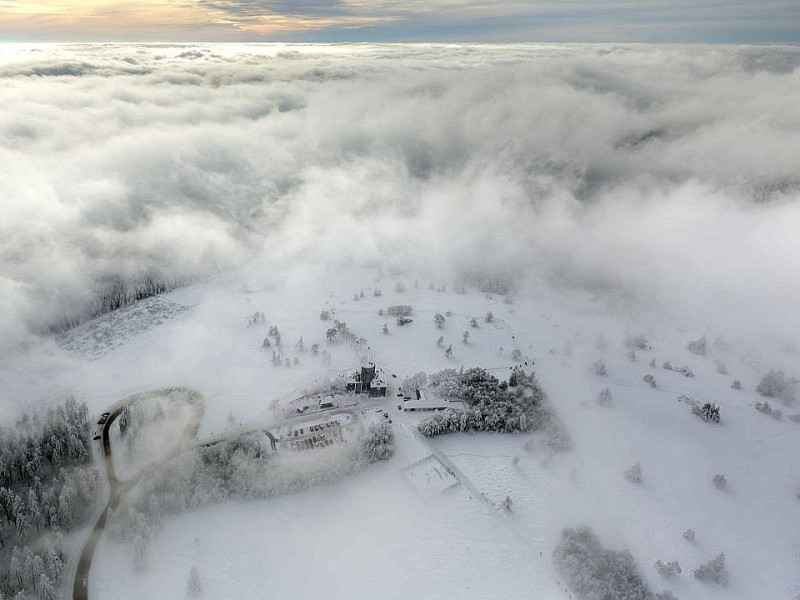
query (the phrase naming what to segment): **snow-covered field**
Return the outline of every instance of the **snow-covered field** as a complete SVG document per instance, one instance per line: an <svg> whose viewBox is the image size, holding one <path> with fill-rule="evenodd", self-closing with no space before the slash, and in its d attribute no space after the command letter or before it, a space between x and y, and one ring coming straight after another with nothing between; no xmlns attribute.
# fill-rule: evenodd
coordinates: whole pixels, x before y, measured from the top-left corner
<svg viewBox="0 0 800 600"><path fill-rule="evenodd" d="M200 432L218 433L246 421L276 419L276 405L357 365L361 355L373 356L391 383L387 398L362 401L367 414L389 411L398 451L392 459L336 484L291 496L238 504L230 503L167 519L151 548L146 572L133 571L131 546L104 539L92 568L91 585L99 598L174 598L184 592L190 566L198 566L207 598L301 595L305 598L390 596L400 598L528 597L569 598L550 558L563 527L590 524L608 547L630 550L653 590L671 589L679 598L794 598L800 584L800 537L797 526L800 507L800 425L787 417L800 407L785 407L781 421L755 411L757 381L771 368L792 369L798 359L771 338L745 343L710 332L672 329L653 321L630 319L587 304L569 307L522 293L512 299L471 289L464 293L430 291L426 283L404 279L405 292L394 292L397 280L363 272L352 282L322 271L314 277L229 290L224 279L168 294L176 302L196 305L195 309L127 340L105 355L83 363L86 396L95 411L136 385L190 384L206 396L207 409ZM480 365L505 378L516 349L534 370L573 439L570 452L549 453L534 435L460 434L425 440L412 435L414 423L427 414L398 412L396 392L402 379L417 372ZM690 571L724 550L731 581L725 589L696 581ZM320 321L320 310L329 310L365 340L366 349L324 339L330 321ZM270 325L279 326L285 356L300 359L296 366L275 366L261 343ZM721 406L721 424L707 424L692 414L686 397ZM401 327L377 312L399 302L414 306L413 323ZM656 560L679 560L684 574L669 582L652 569ZM635 349L635 362L624 340L643 333L653 349ZM709 332L707 355L692 355L686 344ZM634 485L622 476L625 470L640 462L643 482ZM432 453L439 451L458 469L457 477L448 472ZM308 350L314 342L331 355L329 366ZM694 378L661 367L664 361L693 370ZM267 323L248 326L247 315L263 311ZM449 359L436 343L440 335L454 348ZM729 485L723 491L711 484L716 473L724 475ZM596 397L608 386L611 402L601 406ZM432 316L449 312L443 329L438 329ZM697 533L694 543L682 538L689 527ZM293 346L302 334L306 350L301 353ZM596 361L604 362L606 375L596 375ZM742 381L742 391L730 388L734 378ZM725 363L729 375L719 373L718 360ZM654 374L655 389L641 378ZM504 498L511 497L511 510L502 509Z"/></svg>

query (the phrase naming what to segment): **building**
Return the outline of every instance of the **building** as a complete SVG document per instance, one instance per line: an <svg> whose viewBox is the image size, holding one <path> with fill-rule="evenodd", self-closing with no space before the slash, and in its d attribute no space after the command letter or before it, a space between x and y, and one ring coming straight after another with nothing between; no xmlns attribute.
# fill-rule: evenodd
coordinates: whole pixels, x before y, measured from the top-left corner
<svg viewBox="0 0 800 600"><path fill-rule="evenodd" d="M362 365L360 370L347 379L346 384L346 390L358 394L367 394L371 397L377 397L386 396L388 385L377 374L375 364L371 362L367 362Z"/></svg>
<svg viewBox="0 0 800 600"><path fill-rule="evenodd" d="M404 400L403 407L403 411L424 411L443 410L449 408L460 408L464 405L460 402L450 402L446 399L440 398L429 393L424 390L416 390L416 398Z"/></svg>

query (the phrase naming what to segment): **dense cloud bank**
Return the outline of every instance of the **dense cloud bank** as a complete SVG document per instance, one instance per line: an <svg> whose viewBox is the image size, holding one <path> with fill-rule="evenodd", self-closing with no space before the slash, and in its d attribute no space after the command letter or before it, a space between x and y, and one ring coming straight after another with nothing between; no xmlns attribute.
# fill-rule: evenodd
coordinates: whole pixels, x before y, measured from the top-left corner
<svg viewBox="0 0 800 600"><path fill-rule="evenodd" d="M800 48L609 46L112 46L0 47L0 199L0 335L7 347L52 324L84 313L113 281L187 281L252 260L272 261L284 268L319 260L380 264L453 279L500 274L524 283L543 280L688 312L798 327L791 310L800 296L800 108Z"/></svg>

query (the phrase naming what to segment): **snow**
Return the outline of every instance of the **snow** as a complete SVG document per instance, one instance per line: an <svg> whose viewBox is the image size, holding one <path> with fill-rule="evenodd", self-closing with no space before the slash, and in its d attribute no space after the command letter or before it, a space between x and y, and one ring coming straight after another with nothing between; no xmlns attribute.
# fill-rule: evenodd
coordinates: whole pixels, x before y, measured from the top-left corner
<svg viewBox="0 0 800 600"><path fill-rule="evenodd" d="M426 281L382 275L374 270L319 268L280 277L246 269L164 295L164 303L192 307L156 324L146 310L108 319L108 342L88 360L76 344L48 350L49 386L76 389L95 415L131 392L180 384L202 392L207 404L198 435L202 438L241 424L283 422L286 403L306 393L317 394L340 373L352 371L365 359L374 359L389 386L386 398L359 398L367 424L389 414L396 437L396 456L336 484L270 500L226 504L168 518L152 543L146 571L133 572L131 546L103 539L89 578L95 598L182 598L192 564L198 567L205 597L402 598L569 598L550 558L563 528L588 523L608 548L629 549L653 590L671 589L680 599L793 598L799 587L800 427L786 417L800 409L774 402L786 415L778 421L755 410L757 382L772 368L799 375L798 360L773 336L754 338L615 311L588 298L563 299L534 291L516 295L513 302L469 288L466 294L430 292ZM573 440L571 451L556 455L544 448L538 435L450 435L426 441L413 434L415 423L432 414L397 410L401 380L418 372L482 365L504 379L514 364L528 361ZM690 572L724 550L731 579L727 589L701 583ZM322 309L367 340L363 345L326 341ZM300 364L276 367L261 345L270 324L280 327L284 355ZM703 423L680 396L721 406L720 424ZM413 323L400 327L377 311L399 303L413 305ZM652 566L658 560L679 560L684 573L673 581L664 580ZM624 339L644 333L652 350L637 349L631 362ZM706 333L709 342L706 356L690 353L687 344ZM642 483L633 485L622 474L636 462L642 465ZM694 377L661 368L664 361L690 368ZM267 323L248 327L246 317L259 309ZM601 406L595 398L607 386L613 395L609 406ZM330 355L330 364L309 352L313 342ZM716 473L726 476L728 488L720 491L711 482ZM437 329L433 316L448 311L444 329ZM602 358L607 375L596 375L592 365ZM698 536L693 544L681 536L690 527ZM303 422L325 422L325 416L305 415ZM647 373L656 377L654 390L642 379ZM364 288L366 297L355 302L352 292ZM742 381L742 391L730 389L734 378ZM725 362L729 375L718 372L717 361ZM496 316L491 324L482 319L489 310ZM470 329L469 344L461 342L464 329ZM501 506L507 496L514 502L508 511ZM392 292L401 279L407 292ZM302 335L306 352L294 349ZM453 357L443 356L452 343Z"/></svg>

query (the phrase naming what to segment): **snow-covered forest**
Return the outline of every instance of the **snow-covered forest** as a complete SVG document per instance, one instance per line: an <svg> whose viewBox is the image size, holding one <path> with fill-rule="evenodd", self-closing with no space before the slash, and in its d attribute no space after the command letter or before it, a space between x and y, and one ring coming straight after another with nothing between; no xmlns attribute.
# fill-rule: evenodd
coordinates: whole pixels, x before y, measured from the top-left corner
<svg viewBox="0 0 800 600"><path fill-rule="evenodd" d="M0 552L2 568L0 572L0 591L4 597L53 599L57 597L65 563L72 548L67 534L85 524L100 492L101 476L91 463L89 453L89 426L87 422L87 406L71 398L48 410L46 415L25 413L18 418L13 428L0 427Z"/></svg>

